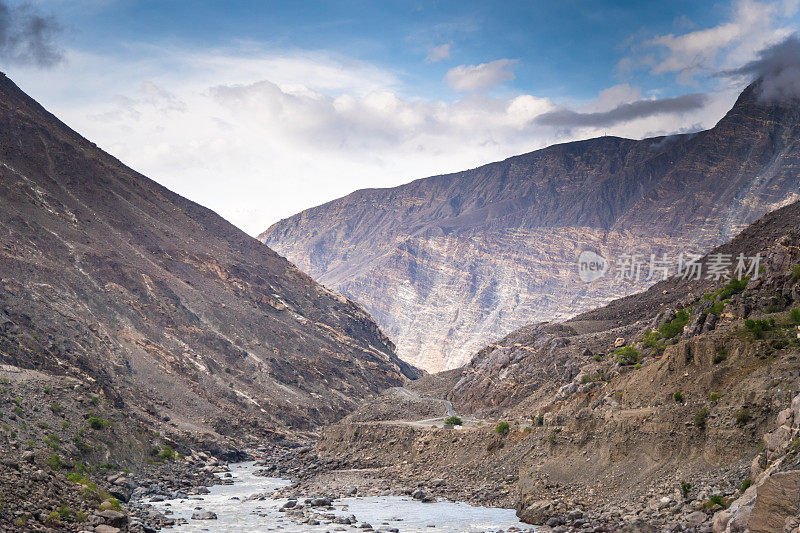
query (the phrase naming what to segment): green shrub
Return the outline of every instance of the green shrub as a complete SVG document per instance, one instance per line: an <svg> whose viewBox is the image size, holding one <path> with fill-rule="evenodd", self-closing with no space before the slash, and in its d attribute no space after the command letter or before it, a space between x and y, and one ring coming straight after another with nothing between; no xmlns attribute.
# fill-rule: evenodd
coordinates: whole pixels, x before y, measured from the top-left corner
<svg viewBox="0 0 800 533"><path fill-rule="evenodd" d="M737 425L744 425L748 423L752 418L750 411L746 408L743 408L735 413L735 418Z"/></svg>
<svg viewBox="0 0 800 533"><path fill-rule="evenodd" d="M44 438L44 443L48 446L54 450L60 450L60 439L57 434L51 433Z"/></svg>
<svg viewBox="0 0 800 533"><path fill-rule="evenodd" d="M719 494L711 495L708 500L703 504L702 509L708 512L713 510L717 507L728 508L730 505L730 501Z"/></svg>
<svg viewBox="0 0 800 533"><path fill-rule="evenodd" d="M707 314L712 314L716 316L720 316L722 313L724 306L724 302L722 301L716 301L712 307L708 309Z"/></svg>
<svg viewBox="0 0 800 533"><path fill-rule="evenodd" d="M713 402L715 402L719 401L720 397L720 394L715 392L712 392L709 396L709 400Z"/></svg>
<svg viewBox="0 0 800 533"><path fill-rule="evenodd" d="M72 510L68 507L64 505L63 505L58 508L58 513L62 520L69 520L72 518L73 514Z"/></svg>
<svg viewBox="0 0 800 533"><path fill-rule="evenodd" d="M99 430L104 428L110 425L110 421L97 417L90 417L88 420L89 425L92 429Z"/></svg>
<svg viewBox="0 0 800 533"><path fill-rule="evenodd" d="M683 403L684 401L684 397L682 393L680 392L676 392L673 394L673 398L676 403Z"/></svg>
<svg viewBox="0 0 800 533"><path fill-rule="evenodd" d="M661 335L658 331L649 330L642 336L642 342L644 346L652 349L655 354L659 355L663 353L667 345L661 339Z"/></svg>
<svg viewBox="0 0 800 533"><path fill-rule="evenodd" d="M54 414L58 414L62 412L63 410L61 406L56 402L52 402L50 406L51 410Z"/></svg>
<svg viewBox="0 0 800 533"><path fill-rule="evenodd" d="M169 460L171 461L175 459L176 455L176 454L175 450L171 447L167 445L165 445L162 449L161 453L161 457L165 460Z"/></svg>
<svg viewBox="0 0 800 533"><path fill-rule="evenodd" d="M796 308L791 311L790 315L793 321L799 325L800 325L800 308Z"/></svg>
<svg viewBox="0 0 800 533"><path fill-rule="evenodd" d="M751 478L747 478L742 481L740 488L740 490L743 494L752 484Z"/></svg>
<svg viewBox="0 0 800 533"><path fill-rule="evenodd" d="M686 310L682 310L677 313L675 318L669 322L662 325L659 329L660 336L664 339L671 339L683 332L685 325L689 322L690 316Z"/></svg>
<svg viewBox="0 0 800 533"><path fill-rule="evenodd" d="M503 421L499 423L498 423L495 428L495 432L500 435L503 436L507 435L510 431L510 426L508 422Z"/></svg>
<svg viewBox="0 0 800 533"><path fill-rule="evenodd" d="M694 416L694 425L700 429L704 429L706 427L706 423L708 416L708 410L705 406Z"/></svg>
<svg viewBox="0 0 800 533"><path fill-rule="evenodd" d="M633 365L637 363L639 359L639 353L634 347L630 346L622 347L614 351L614 355L616 356L616 362L623 366Z"/></svg>
<svg viewBox="0 0 800 533"><path fill-rule="evenodd" d="M457 416L451 416L445 420L444 423L450 425L459 426L463 425L463 423L462 419Z"/></svg>
<svg viewBox="0 0 800 533"><path fill-rule="evenodd" d="M797 282L800 278L800 265L795 265L793 268L792 278L792 282Z"/></svg>
<svg viewBox="0 0 800 533"><path fill-rule="evenodd" d="M59 470L62 466L62 462L58 454L52 454L44 463L53 470Z"/></svg>
<svg viewBox="0 0 800 533"><path fill-rule="evenodd" d="M537 425L539 426L543 426L544 424L544 416L540 414L537 418Z"/></svg>
<svg viewBox="0 0 800 533"><path fill-rule="evenodd" d="M680 485L680 487L681 493L684 499L687 498L692 489L692 485L686 481L682 481Z"/></svg>
<svg viewBox="0 0 800 533"><path fill-rule="evenodd" d="M770 320L765 320L761 319L757 320L751 319L746 319L745 322L745 326L752 334L755 339L760 339L764 338L764 332L769 331L774 325L774 319Z"/></svg>
<svg viewBox="0 0 800 533"><path fill-rule="evenodd" d="M50 394L52 391L52 387L48 386L46 386L43 388L43 392L46 394Z"/></svg>
<svg viewBox="0 0 800 533"><path fill-rule="evenodd" d="M88 514L83 511L79 510L75 512L75 522L82 523L87 521L88 519Z"/></svg>
<svg viewBox="0 0 800 533"><path fill-rule="evenodd" d="M594 361L599 362L601 362L603 359L602 355L598 354L595 354L593 357Z"/></svg>
<svg viewBox="0 0 800 533"><path fill-rule="evenodd" d="M96 406L99 404L99 397L95 395L92 395L91 398L91 403Z"/></svg>

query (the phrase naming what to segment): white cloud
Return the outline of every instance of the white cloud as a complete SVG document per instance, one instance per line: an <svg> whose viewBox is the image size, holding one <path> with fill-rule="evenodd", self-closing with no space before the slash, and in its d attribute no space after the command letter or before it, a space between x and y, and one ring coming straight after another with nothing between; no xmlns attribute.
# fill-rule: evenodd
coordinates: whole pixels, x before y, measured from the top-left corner
<svg viewBox="0 0 800 533"><path fill-rule="evenodd" d="M484 63L476 65L461 65L448 71L445 78L452 88L458 91L485 91L495 87L505 82L514 80L515 76L511 69L516 64L517 60L507 59L499 59L488 63Z"/></svg>
<svg viewBox="0 0 800 533"><path fill-rule="evenodd" d="M797 0L787 0L779 2L748 0L735 0L729 19L715 26L679 34L666 34L647 39L637 47L638 56L621 58L616 69L624 77L636 68L648 68L653 75L675 74L679 83L692 84L698 74L714 72L722 68L731 68L754 58L757 52L767 46L785 39L792 31L783 18L797 9Z"/></svg>
<svg viewBox="0 0 800 533"><path fill-rule="evenodd" d="M450 58L452 43L446 43L436 46L432 46L428 48L428 52L426 57L426 61L432 63L436 62Z"/></svg>
<svg viewBox="0 0 800 533"><path fill-rule="evenodd" d="M69 51L65 63L46 73L22 66L8 71L12 79L67 123L130 166L179 193L213 209L253 235L279 219L364 187L394 186L420 177L469 168L559 142L607 134L635 137L714 124L735 95L728 94L692 116L668 115L642 117L603 127L584 126L563 130L536 124L537 117L564 107L530 93L493 97L481 90L512 76L508 59L466 69L459 82L473 90L454 102L419 98L399 81L396 73L370 64L319 52L247 50L180 50L141 45L133 48L127 60ZM639 88L624 84L606 89L591 101L572 104L582 112L603 112L642 99Z"/></svg>

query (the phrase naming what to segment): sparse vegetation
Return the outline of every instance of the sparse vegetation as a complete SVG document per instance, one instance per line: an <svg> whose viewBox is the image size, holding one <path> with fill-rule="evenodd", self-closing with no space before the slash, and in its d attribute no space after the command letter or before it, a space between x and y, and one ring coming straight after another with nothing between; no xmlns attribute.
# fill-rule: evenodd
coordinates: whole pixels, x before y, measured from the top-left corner
<svg viewBox="0 0 800 533"><path fill-rule="evenodd" d="M683 394L679 391L680 392L676 392L673 394L673 398L676 403L682 403L684 402L684 398Z"/></svg>
<svg viewBox="0 0 800 533"><path fill-rule="evenodd" d="M800 308L796 308L791 311L790 315L792 319L796 324L800 325Z"/></svg>
<svg viewBox="0 0 800 533"><path fill-rule="evenodd" d="M496 425L495 430L496 433L502 436L508 435L510 431L510 426L508 422L502 421Z"/></svg>
<svg viewBox="0 0 800 533"><path fill-rule="evenodd" d="M793 283L798 281L799 279L800 281L800 264L793 266L792 277L792 281Z"/></svg>
<svg viewBox="0 0 800 533"><path fill-rule="evenodd" d="M758 319L759 320L749 319L745 320L745 326L750 332L755 339L763 339L765 332L775 327L775 322L774 318L768 319L770 320Z"/></svg>
<svg viewBox="0 0 800 533"><path fill-rule="evenodd" d="M91 428L96 430L100 430L110 425L109 421L101 418L92 416L88 418L88 423Z"/></svg>
<svg viewBox="0 0 800 533"><path fill-rule="evenodd" d="M752 484L752 482L750 478L745 478L742 482L740 488L740 492L744 493Z"/></svg>
<svg viewBox="0 0 800 533"><path fill-rule="evenodd" d="M735 418L737 425L741 426L747 424L752 418L750 411L747 408L743 408L735 413Z"/></svg>
<svg viewBox="0 0 800 533"><path fill-rule="evenodd" d="M62 466L62 461L59 455L53 453L44 463L53 470L59 470Z"/></svg>
<svg viewBox="0 0 800 533"><path fill-rule="evenodd" d="M634 347L630 346L626 346L617 349L613 352L616 357L616 362L622 366L626 366L633 365L637 363L639 359L639 353Z"/></svg>
<svg viewBox="0 0 800 533"><path fill-rule="evenodd" d="M702 429L706 428L706 423L708 416L708 410L705 406L694 416L694 424L697 428Z"/></svg>
<svg viewBox="0 0 800 533"><path fill-rule="evenodd" d="M664 324L660 327L658 332L661 338L667 340L671 339L682 333L686 325L689 321L690 317L689 313L685 310L680 310L674 319Z"/></svg>
<svg viewBox="0 0 800 533"><path fill-rule="evenodd" d="M683 499L687 498L692 489L692 485L686 481L682 481L680 485L680 489Z"/></svg>
<svg viewBox="0 0 800 533"><path fill-rule="evenodd" d="M51 433L46 436L43 440L46 445L52 449L56 451L60 449L60 439L58 435Z"/></svg>
<svg viewBox="0 0 800 533"><path fill-rule="evenodd" d="M599 362L601 362L603 359L602 355L598 354L595 354L593 357L594 361Z"/></svg>
<svg viewBox="0 0 800 533"><path fill-rule="evenodd" d="M716 347L715 353L712 359L712 363L716 365L721 363L727 359L728 352L726 347L722 345Z"/></svg>
<svg viewBox="0 0 800 533"><path fill-rule="evenodd" d="M459 426L463 425L463 422L461 418L457 416L451 416L444 421L445 424L447 424L455 426Z"/></svg>
<svg viewBox="0 0 800 533"><path fill-rule="evenodd" d="M720 397L720 394L715 392L712 392L709 396L709 400L713 402L715 402L719 401Z"/></svg>

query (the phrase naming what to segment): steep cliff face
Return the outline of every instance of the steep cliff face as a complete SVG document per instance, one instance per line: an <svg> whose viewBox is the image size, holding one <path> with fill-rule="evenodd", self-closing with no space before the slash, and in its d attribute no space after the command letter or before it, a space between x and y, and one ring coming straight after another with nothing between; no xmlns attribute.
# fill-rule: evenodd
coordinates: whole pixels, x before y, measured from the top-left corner
<svg viewBox="0 0 800 533"><path fill-rule="evenodd" d="M359 305L320 285L264 245L244 234L214 213L171 192L121 164L57 120L6 78L0 75L0 352L0 362L54 373L81 376L99 384L116 404L184 430L233 431L234 426L251 423L307 425L336 419L352 407L356 400L414 377L418 371L398 359L393 346ZM234 419L228 414L234 410L241 414Z"/></svg>
<svg viewBox="0 0 800 533"><path fill-rule="evenodd" d="M673 258L683 251L704 252L734 236L748 223L798 197L799 130L800 108L796 102L761 102L756 84L744 91L731 111L713 129L695 134L635 140L607 137L558 145L464 172L422 179L396 188L363 190L279 222L258 237L319 281L360 301L397 345L401 357L431 371L461 366L490 339L501 337L523 325L542 320L564 319L645 287L653 281L616 281L612 275L587 285L577 277L576 260L581 250L594 249L613 261L623 254L667 254Z"/></svg>

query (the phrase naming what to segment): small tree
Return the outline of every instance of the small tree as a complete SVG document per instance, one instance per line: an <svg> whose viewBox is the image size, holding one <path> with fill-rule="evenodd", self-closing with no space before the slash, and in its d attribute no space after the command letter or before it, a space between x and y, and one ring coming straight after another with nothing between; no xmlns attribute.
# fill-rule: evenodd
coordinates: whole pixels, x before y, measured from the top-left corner
<svg viewBox="0 0 800 533"><path fill-rule="evenodd" d="M459 426L463 425L462 419L457 416L451 416L445 420L444 423L448 425Z"/></svg>
<svg viewBox="0 0 800 533"><path fill-rule="evenodd" d="M495 428L495 432L500 435L503 436L507 435L510 431L510 426L508 422L502 421L497 424Z"/></svg>

